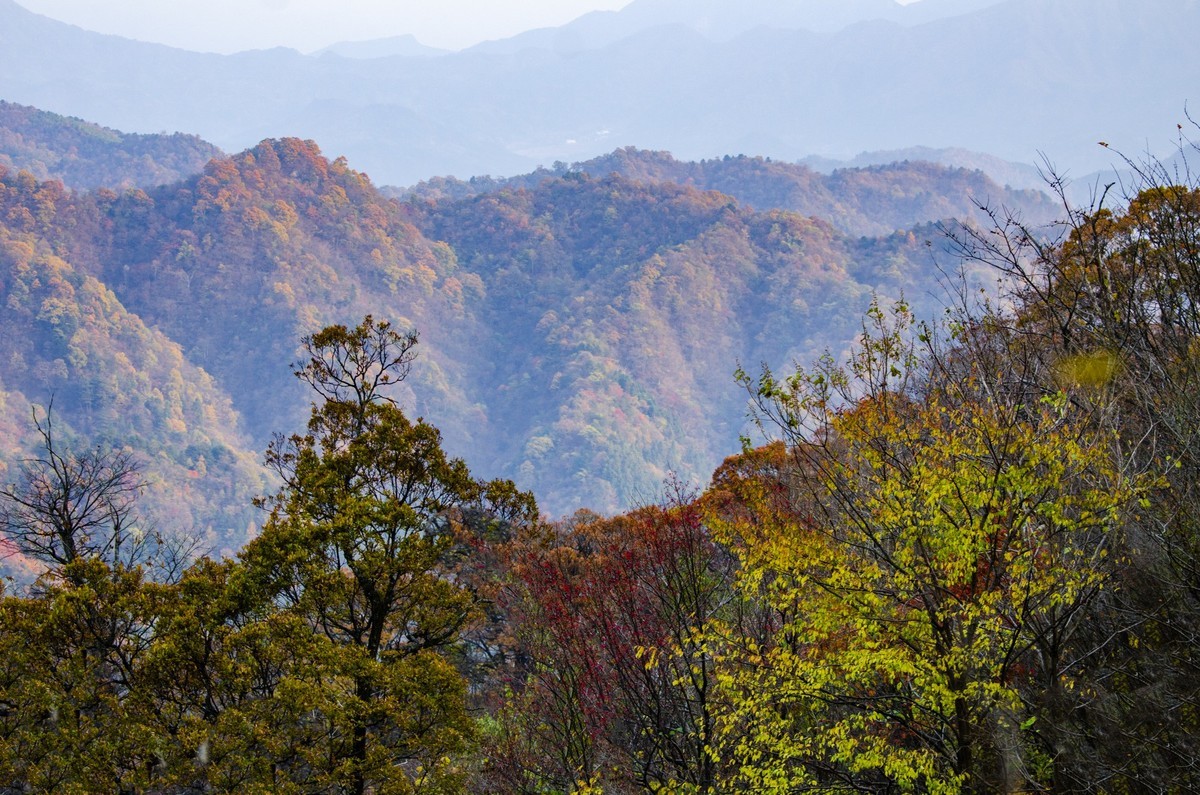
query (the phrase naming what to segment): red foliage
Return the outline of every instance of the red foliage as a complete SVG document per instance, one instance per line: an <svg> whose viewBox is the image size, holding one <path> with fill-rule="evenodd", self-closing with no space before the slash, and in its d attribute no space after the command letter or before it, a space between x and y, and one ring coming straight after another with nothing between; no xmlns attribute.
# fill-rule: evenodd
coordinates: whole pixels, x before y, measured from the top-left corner
<svg viewBox="0 0 1200 795"><path fill-rule="evenodd" d="M666 507L649 507L610 520L580 512L544 546L521 549L512 562L511 619L517 623L519 643L509 688L518 696L524 735L532 740L524 761L494 753L493 766L553 771L554 785L568 785L601 769L622 769L625 780L646 787L655 782L711 780L713 762L706 755L705 742L713 723L709 687L710 661L696 633L728 600L731 559L710 539L698 504L680 500Z"/></svg>

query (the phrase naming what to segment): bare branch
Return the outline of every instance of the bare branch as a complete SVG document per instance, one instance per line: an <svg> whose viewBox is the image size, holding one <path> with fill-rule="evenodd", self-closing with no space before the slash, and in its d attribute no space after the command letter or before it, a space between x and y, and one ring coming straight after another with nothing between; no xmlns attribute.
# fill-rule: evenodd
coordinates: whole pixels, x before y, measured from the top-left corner
<svg viewBox="0 0 1200 795"><path fill-rule="evenodd" d="M134 505L145 484L136 461L128 451L93 449L77 455L66 449L55 439L51 407L40 420L34 410L33 422L41 441L39 454L20 463L18 481L0 487L0 531L21 554L53 566L64 566L76 560L87 558L101 558L114 565L131 565L145 556L148 540L137 524Z"/></svg>

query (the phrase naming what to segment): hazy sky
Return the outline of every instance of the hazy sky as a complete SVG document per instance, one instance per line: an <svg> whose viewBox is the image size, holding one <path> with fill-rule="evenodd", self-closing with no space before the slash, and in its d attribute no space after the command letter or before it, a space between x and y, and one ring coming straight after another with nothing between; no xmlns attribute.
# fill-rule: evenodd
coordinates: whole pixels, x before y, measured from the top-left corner
<svg viewBox="0 0 1200 795"><path fill-rule="evenodd" d="M631 0L16 0L25 8L90 30L203 51L226 52L283 45L308 52L339 41L370 39L412 33L424 44L456 50L484 40L505 37L533 28L561 25L591 10L616 10L628 4Z"/></svg>
<svg viewBox="0 0 1200 795"><path fill-rule="evenodd" d="M562 25L591 10L617 10L629 4L632 0L15 0L32 11L91 30L195 50L228 53L247 49L288 46L306 53L340 41L364 40L412 33L425 45L457 50L485 40L507 37L530 29ZM903 5L917 0L899 0Z"/></svg>

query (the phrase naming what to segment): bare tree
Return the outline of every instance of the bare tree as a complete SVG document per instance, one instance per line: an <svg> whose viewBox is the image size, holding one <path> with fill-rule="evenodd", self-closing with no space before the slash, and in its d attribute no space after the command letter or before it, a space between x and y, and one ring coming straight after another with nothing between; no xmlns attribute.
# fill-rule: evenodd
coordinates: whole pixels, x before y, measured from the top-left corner
<svg viewBox="0 0 1200 795"><path fill-rule="evenodd" d="M149 539L136 524L135 502L145 484L137 463L129 452L122 450L105 450L97 447L76 455L55 439L51 410L40 420L35 409L33 421L41 440L39 454L20 462L18 482L0 486L0 530L20 553L51 566L65 566L79 559L100 558L114 566L131 566L145 556Z"/></svg>

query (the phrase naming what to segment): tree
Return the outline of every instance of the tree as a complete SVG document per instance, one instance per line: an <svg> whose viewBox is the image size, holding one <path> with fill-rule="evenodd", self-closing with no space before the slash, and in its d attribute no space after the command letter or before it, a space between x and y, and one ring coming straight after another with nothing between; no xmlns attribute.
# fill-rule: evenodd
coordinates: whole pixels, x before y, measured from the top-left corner
<svg viewBox="0 0 1200 795"><path fill-rule="evenodd" d="M957 236L961 256L997 270L1009 284L1010 317L993 319L988 337L1005 339L1005 349L1023 348L1042 362L1039 387L1071 386L1073 405L1089 410L1092 426L1112 434L1114 459L1125 472L1154 484L1156 489L1123 528L1123 543L1113 554L1125 561L1105 594L1091 605L1081 631L1073 636L1068 652L1083 663L1085 687L1073 694L1050 690L1029 694L1046 712L1031 733L1055 760L1054 785L1057 790L1118 789L1164 791L1195 790L1198 780L1193 762L1198 753L1200 669L1195 640L1200 632L1200 523L1200 365L1196 341L1200 331L1200 180L1190 167L1198 150L1181 136L1179 156L1171 163L1127 160L1129 179L1103 187L1089 207L1067 202L1061 179L1053 178L1067 212L1059 235L1051 237L998 210L993 229L962 229Z"/></svg>
<svg viewBox="0 0 1200 795"><path fill-rule="evenodd" d="M39 420L35 409L33 422L41 441L39 456L21 461L19 482L0 487L0 528L19 552L50 566L63 567L81 559L100 558L114 567L131 565L143 559L150 537L136 526L134 504L144 485L137 462L127 450L96 448L80 454L65 450L55 437L51 411Z"/></svg>
<svg viewBox="0 0 1200 795"><path fill-rule="evenodd" d="M5 659L0 678L0 780L39 790L101 786L116 792L129 792L145 783L160 751L136 697L139 662L150 644L158 591L146 582L142 566L156 537L143 531L136 519L135 502L144 485L136 460L126 450L96 448L77 454L60 444L49 408L44 418L32 417L41 444L37 456L20 462L20 481L0 488L0 528L16 552L49 567L37 581L32 598L0 597L0 655Z"/></svg>
<svg viewBox="0 0 1200 795"><path fill-rule="evenodd" d="M465 464L444 454L438 430L420 420L412 423L386 391L409 374L417 336L401 334L368 316L358 327L331 326L303 341L308 358L295 372L322 401L313 407L307 434L276 439L266 458L283 480L262 533L245 551L246 576L270 593L286 612L301 617L333 648L320 687L336 691L308 708L327 729L320 764L324 769L298 771L359 794L369 791L441 791L454 788L462 773L455 760L472 738L474 728L466 713L464 682L447 655L477 609L475 595L448 574L449 558L463 525L506 507L515 521L527 521L536 514L532 499L504 483L483 483L472 478ZM504 498L504 506L489 505L489 495Z"/></svg>
<svg viewBox="0 0 1200 795"><path fill-rule="evenodd" d="M788 441L794 457L795 517L750 534L734 526L717 535L743 544L744 577L785 619L771 643L736 661L724 680L737 707L725 723L746 787L783 792L810 786L843 786L869 791L1003 791L1048 783L1043 763L1021 734L1039 719L1021 684L1033 679L1041 689L1072 688L1081 666L1063 651L1112 575L1111 557L1138 486L1110 458L1111 435L1090 426L1063 390L1032 404L992 388L1000 378L958 346L941 349L928 329L919 332L924 351L906 331L909 316L901 305L895 327L877 307L868 313L869 328L846 368L827 360L812 371L799 371L780 383L768 371L752 386L761 409Z"/></svg>
<svg viewBox="0 0 1200 795"><path fill-rule="evenodd" d="M513 549L508 599L515 645L508 687L488 753L484 792L535 793L591 785L610 791L712 792L721 782L723 760L716 758L714 738L718 705L713 658L705 637L711 623L735 611L730 556L710 539L699 506L677 487L666 503L607 519L582 511L550 536Z"/></svg>
<svg viewBox="0 0 1200 795"><path fill-rule="evenodd" d="M160 587L145 581L141 567L113 569L96 557L71 561L58 576L43 578L35 598L0 597L0 755L0 792L101 791L120 793L143 792L170 742L156 733L141 684L140 666L153 637L153 622L159 608Z"/></svg>

